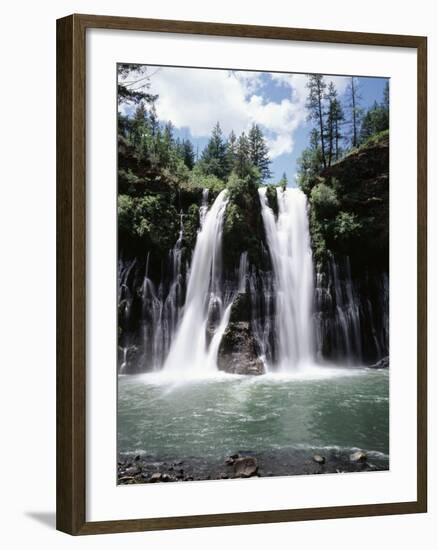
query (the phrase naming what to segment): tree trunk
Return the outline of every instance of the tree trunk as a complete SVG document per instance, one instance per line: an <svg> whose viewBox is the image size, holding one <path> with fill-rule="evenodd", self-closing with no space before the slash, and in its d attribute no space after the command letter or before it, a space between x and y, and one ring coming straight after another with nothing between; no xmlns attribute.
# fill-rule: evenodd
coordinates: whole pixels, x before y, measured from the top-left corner
<svg viewBox="0 0 438 550"><path fill-rule="evenodd" d="M354 83L354 77L351 77L352 102L352 111L353 133L353 141L352 143L353 147L357 147L357 126L356 99L356 95Z"/></svg>
<svg viewBox="0 0 438 550"><path fill-rule="evenodd" d="M322 91L320 86L318 83L318 103L320 130L321 147L322 151L322 157L324 168L326 168L327 164L325 154L324 131L323 117L322 108Z"/></svg>

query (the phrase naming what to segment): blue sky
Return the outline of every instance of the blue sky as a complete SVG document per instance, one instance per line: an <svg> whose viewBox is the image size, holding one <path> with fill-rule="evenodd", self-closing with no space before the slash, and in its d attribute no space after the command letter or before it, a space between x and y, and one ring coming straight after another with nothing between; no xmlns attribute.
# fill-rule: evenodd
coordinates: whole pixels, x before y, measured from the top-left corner
<svg viewBox="0 0 438 550"><path fill-rule="evenodd" d="M277 73L172 67L148 67L147 72L150 76L150 92L158 94L157 111L160 121L172 120L177 136L189 138L200 153L206 143L214 125L219 122L226 137L233 129L237 136L255 123L260 124L268 143L271 160L272 182L277 182L285 171L290 184L294 184L298 158L307 144L312 124L308 122L305 106L307 94L307 76L302 74ZM361 97L361 106L366 109L376 101L382 100L386 78L357 77L356 81ZM346 90L351 77L337 76L325 76L327 83L332 80L337 88L340 99L346 103Z"/></svg>

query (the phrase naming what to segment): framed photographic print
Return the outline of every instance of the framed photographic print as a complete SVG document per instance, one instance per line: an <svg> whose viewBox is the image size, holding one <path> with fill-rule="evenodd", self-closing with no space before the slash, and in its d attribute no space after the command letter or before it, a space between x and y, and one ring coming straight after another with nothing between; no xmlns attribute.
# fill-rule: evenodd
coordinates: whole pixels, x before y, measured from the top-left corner
<svg viewBox="0 0 438 550"><path fill-rule="evenodd" d="M423 512L427 510L426 381L426 177L427 155L426 102L426 38L422 37L81 15L73 15L57 21L57 528L73 535Z"/></svg>

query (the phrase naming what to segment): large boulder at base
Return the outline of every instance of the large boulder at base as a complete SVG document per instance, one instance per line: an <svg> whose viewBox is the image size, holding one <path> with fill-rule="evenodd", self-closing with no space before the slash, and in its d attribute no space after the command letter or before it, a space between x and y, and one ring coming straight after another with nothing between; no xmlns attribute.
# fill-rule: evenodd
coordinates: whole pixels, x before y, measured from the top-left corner
<svg viewBox="0 0 438 550"><path fill-rule="evenodd" d="M230 314L230 322L249 322L251 317L251 306L249 296L246 292L240 292L234 299Z"/></svg>
<svg viewBox="0 0 438 550"><path fill-rule="evenodd" d="M230 322L223 336L219 347L218 358L218 369L232 374L249 375L262 375L265 371L263 361L258 357L257 353L255 340L250 328L250 323L245 321L238 322Z"/></svg>
<svg viewBox="0 0 438 550"><path fill-rule="evenodd" d="M238 458L234 461L233 467L235 476L238 477L242 477L247 478L256 475L258 470L258 466L256 458L249 456Z"/></svg>

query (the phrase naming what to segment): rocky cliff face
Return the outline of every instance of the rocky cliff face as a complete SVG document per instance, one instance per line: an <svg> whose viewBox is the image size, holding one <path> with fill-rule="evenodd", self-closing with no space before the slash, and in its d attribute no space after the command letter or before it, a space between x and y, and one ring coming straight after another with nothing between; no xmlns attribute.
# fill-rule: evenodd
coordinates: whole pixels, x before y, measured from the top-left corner
<svg viewBox="0 0 438 550"><path fill-rule="evenodd" d="M317 332L318 353L321 358L356 363L372 363L388 355L389 345L388 323L389 319L389 135L385 132L321 173L307 191L309 199L309 221L316 268L315 281L316 328Z"/></svg>

